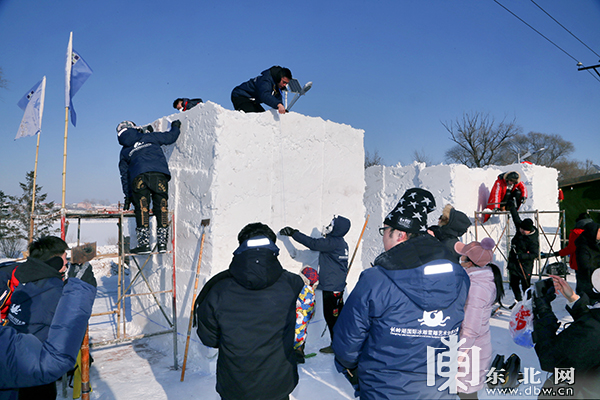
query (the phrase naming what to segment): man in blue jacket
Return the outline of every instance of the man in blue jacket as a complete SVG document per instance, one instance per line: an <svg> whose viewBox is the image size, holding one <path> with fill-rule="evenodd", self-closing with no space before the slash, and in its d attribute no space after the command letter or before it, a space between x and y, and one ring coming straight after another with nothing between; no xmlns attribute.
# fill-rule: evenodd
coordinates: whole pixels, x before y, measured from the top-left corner
<svg viewBox="0 0 600 400"><path fill-rule="evenodd" d="M349 231L351 224L350 220L342 216L334 216L333 220L324 230L322 238L312 238L290 227L282 228L279 234L291 237L311 250L319 252L319 285L317 289L322 291L323 297L323 312L332 340L334 331L334 326L344 305L343 297L348 269L348 245L343 237ZM324 353L334 353L330 345L319 350Z"/></svg>
<svg viewBox="0 0 600 400"><path fill-rule="evenodd" d="M19 394L18 388L22 388L40 385L52 384L75 365L76 358L86 330L96 293L96 282L90 266L80 278L73 277L68 279L63 288L45 339L40 339L31 334L19 333L15 328L7 326L0 327L0 391L0 400L16 400L18 396L23 397L24 393ZM38 396L28 398L42 399L46 397Z"/></svg>
<svg viewBox="0 0 600 400"><path fill-rule="evenodd" d="M363 400L376 399L433 399L456 398L456 386L450 390L444 387L455 382L455 374L442 372L442 356L457 351L458 345L451 349L452 337L456 343L464 312L464 307L469 287L469 277L461 266L451 261L454 256L447 247L427 233L427 214L435 209L435 201L431 193L418 187L406 191L395 209L385 219L381 232L385 252L377 257L372 268L363 271L356 286L350 295L334 329L333 345L338 371L345 373Z"/></svg>
<svg viewBox="0 0 600 400"><path fill-rule="evenodd" d="M283 115L286 111L282 101L282 91L285 90L292 77L291 71L287 68L283 68L279 66L274 66L264 71L258 76L245 82L234 88L231 95L231 99L235 110L240 110L247 113L254 112L263 112L266 110L260 105L263 103L268 105Z"/></svg>
<svg viewBox="0 0 600 400"><path fill-rule="evenodd" d="M173 144L179 138L181 122L176 120L171 123L171 129L167 132L156 132L138 127L132 121L123 121L117 126L118 142L123 146L120 155L119 167L122 186L125 197L124 210L128 210L133 202L136 222L136 234L138 246L130 251L135 254L150 254L149 209L152 200L153 213L156 218L157 232L157 245L159 253L165 253L167 249L168 235L168 182L171 178L167 161L161 146Z"/></svg>

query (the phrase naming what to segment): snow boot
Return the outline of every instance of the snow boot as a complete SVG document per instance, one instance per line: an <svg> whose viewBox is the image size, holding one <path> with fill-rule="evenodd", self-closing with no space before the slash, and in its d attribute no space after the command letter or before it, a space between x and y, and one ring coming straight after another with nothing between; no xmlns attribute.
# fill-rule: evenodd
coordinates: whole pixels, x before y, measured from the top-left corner
<svg viewBox="0 0 600 400"><path fill-rule="evenodd" d="M138 246L130 251L133 254L149 254L151 250L149 244L149 228L145 227L140 228L136 228L136 234Z"/></svg>
<svg viewBox="0 0 600 400"><path fill-rule="evenodd" d="M167 249L168 237L168 227L160 227L158 228L157 229L157 238L158 252L161 253L166 253Z"/></svg>

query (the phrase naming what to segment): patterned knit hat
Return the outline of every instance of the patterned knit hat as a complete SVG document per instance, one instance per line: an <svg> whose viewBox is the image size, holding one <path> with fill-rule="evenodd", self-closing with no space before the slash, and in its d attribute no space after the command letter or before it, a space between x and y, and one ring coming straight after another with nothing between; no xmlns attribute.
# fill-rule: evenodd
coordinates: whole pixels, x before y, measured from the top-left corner
<svg viewBox="0 0 600 400"><path fill-rule="evenodd" d="M425 233L427 230L427 214L433 211L436 207L435 199L429 191L419 188L412 188L406 191L394 209L388 214L384 220L384 224L396 229L406 232L415 233Z"/></svg>
<svg viewBox="0 0 600 400"><path fill-rule="evenodd" d="M301 270L302 274L307 278L310 283L310 285L314 285L319 280L319 276L316 270L311 267L306 267Z"/></svg>

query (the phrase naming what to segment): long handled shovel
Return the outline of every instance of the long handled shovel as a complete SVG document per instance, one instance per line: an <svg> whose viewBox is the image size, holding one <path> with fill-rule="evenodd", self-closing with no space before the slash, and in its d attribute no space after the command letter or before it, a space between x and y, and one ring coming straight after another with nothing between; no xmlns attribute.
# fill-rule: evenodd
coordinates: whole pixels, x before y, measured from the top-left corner
<svg viewBox="0 0 600 400"><path fill-rule="evenodd" d="M184 380L185 372L190 339L192 327L193 320L193 316L196 293L198 287L199 275L200 270L204 244L206 227L210 224L210 219L205 219L201 221L201 225L203 228L201 239L201 243L196 273L195 280L194 290L192 299L190 316L187 334L186 344L185 348L183 364L182 368L181 381L182 383Z"/></svg>

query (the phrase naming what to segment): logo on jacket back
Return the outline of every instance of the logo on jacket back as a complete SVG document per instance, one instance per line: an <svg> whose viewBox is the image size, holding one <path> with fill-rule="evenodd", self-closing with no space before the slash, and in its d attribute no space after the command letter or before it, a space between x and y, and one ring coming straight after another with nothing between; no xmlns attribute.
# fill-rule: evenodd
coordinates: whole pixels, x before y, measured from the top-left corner
<svg viewBox="0 0 600 400"><path fill-rule="evenodd" d="M446 326L446 321L451 318L448 316L444 318L443 311L433 310L435 311L423 311L423 318L417 320L422 324L420 325L425 325L431 327Z"/></svg>
<svg viewBox="0 0 600 400"><path fill-rule="evenodd" d="M21 320L16 317L16 314L18 314L22 311L20 305L16 304L11 304L9 313L7 317L7 318L13 325L18 326L25 325L25 322Z"/></svg>

